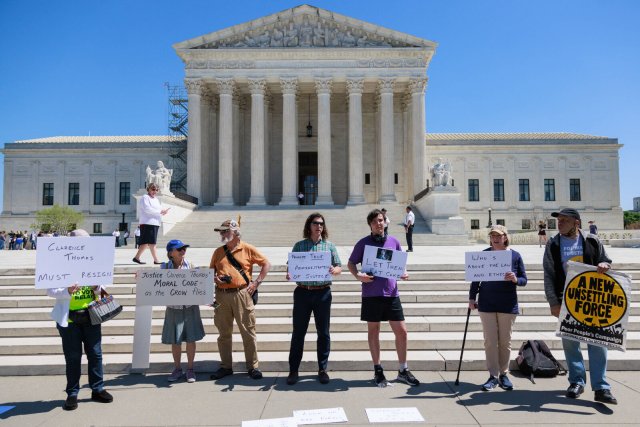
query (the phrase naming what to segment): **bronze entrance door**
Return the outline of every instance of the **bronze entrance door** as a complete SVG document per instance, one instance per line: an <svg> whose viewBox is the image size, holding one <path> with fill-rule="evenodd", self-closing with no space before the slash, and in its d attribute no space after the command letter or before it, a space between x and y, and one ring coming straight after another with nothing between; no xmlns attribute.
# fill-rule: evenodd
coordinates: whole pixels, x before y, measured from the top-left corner
<svg viewBox="0 0 640 427"><path fill-rule="evenodd" d="M318 194L318 187L317 152L299 152L298 163L299 178L298 181L299 190L303 193L304 197L301 204L306 205L314 205Z"/></svg>

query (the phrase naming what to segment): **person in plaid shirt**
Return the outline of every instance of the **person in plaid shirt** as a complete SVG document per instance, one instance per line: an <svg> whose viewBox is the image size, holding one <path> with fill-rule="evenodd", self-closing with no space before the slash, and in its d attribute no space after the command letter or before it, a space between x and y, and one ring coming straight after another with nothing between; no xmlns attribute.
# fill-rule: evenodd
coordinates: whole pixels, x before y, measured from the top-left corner
<svg viewBox="0 0 640 427"><path fill-rule="evenodd" d="M299 376L298 371L302 359L305 339L312 311L315 320L317 335L318 380L323 384L327 384L331 380L326 372L330 350L330 313L332 298L330 286L332 281L322 281L320 282L296 282L297 286L294 292L293 319L293 331L289 356L290 371L287 380L287 385L294 385L298 380ZM328 229L323 215L319 213L312 213L306 220L303 233L304 240L297 242L291 252L331 252L331 265L328 272L335 276L339 275L342 271L340 259L334 244L328 241ZM290 273L287 271L287 280L291 279Z"/></svg>

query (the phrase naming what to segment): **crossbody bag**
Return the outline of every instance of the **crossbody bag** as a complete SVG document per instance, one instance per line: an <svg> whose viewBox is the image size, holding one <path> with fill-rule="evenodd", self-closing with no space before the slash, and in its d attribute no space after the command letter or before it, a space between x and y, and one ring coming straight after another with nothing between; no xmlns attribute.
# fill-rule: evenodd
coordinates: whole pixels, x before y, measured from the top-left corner
<svg viewBox="0 0 640 427"><path fill-rule="evenodd" d="M224 245L225 254L228 260L231 264L241 275L245 281L248 287L250 283L250 280L242 267L229 250L227 246L228 245ZM256 286L256 289L252 296L253 304L257 306L258 300L258 290Z"/></svg>

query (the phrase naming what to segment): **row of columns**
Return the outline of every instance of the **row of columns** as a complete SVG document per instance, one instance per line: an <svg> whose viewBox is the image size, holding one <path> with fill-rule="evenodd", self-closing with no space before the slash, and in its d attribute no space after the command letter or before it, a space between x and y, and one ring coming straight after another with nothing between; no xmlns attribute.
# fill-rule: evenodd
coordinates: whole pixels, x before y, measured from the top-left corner
<svg viewBox="0 0 640 427"><path fill-rule="evenodd" d="M233 142L235 138L233 122L233 99L236 83L233 78L215 79L219 97L218 134L218 196L215 205L233 205ZM203 99L213 96L202 79L186 79L185 83L189 98L189 133L187 151L187 192L202 201L203 145L203 129L211 112L202 107ZM378 80L380 133L378 141L379 165L379 202L392 202L396 201L394 187L395 159L394 146L394 98L395 78L382 78ZM297 205L297 140L298 136L296 96L298 89L298 78L280 78L283 99L282 132L282 157L283 161L281 205ZM251 98L251 176L249 205L266 205L264 157L266 151L265 142L265 97L267 86L266 79L249 79L248 85ZM349 110L348 142L349 163L349 183L348 204L364 204L362 95L364 88L364 79L347 79ZM328 205L335 204L332 196L331 121L331 98L333 83L332 78L317 78L315 82L318 104L318 196L315 204ZM424 93L426 86L426 77L410 80L412 129L410 133L413 164L409 166L412 171L413 179L408 184L412 195L425 187L424 156L425 132Z"/></svg>

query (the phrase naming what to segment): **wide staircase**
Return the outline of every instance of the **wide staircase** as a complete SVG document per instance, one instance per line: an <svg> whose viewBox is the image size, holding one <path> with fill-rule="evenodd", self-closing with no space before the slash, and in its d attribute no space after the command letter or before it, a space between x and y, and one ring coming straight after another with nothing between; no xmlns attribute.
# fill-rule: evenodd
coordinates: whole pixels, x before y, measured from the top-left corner
<svg viewBox="0 0 640 427"><path fill-rule="evenodd" d="M461 265L409 266L410 280L401 283L401 294L409 336L409 363L413 370L443 370L452 371L457 369L466 317L468 288ZM60 340L54 323L48 316L54 301L43 291L34 289L34 269L5 269L0 271L0 375L27 375L64 374L65 366ZM265 371L288 372L288 352L291 338L292 292L295 285L285 281L284 265L274 267L260 289L260 300L256 310L260 366ZM367 343L366 323L360 321L360 285L346 272L334 282L331 330L332 346L329 366L331 370L369 370L371 366ZM135 303L135 267L116 267L114 283L110 290L124 306L123 312L115 319L103 324L103 345L105 372L110 373L125 373L130 369L133 338ZM554 335L555 319L551 317L544 298L541 265L528 265L529 284L518 292L522 314L517 318L513 335L514 356L522 340L541 339L546 341L559 360L564 360L560 340ZM640 370L640 307L634 290L630 307L627 352L610 351L609 370ZM213 308L201 307L207 336L198 345L196 370L208 373L218 367L217 332L213 322ZM151 343L150 372L169 372L171 368L170 348L160 342L165 307L154 307ZM462 368L466 370L484 370L483 339L478 315L473 313L470 319ZM395 369L394 337L387 324L383 324L381 342L383 365L389 369ZM312 319L306 339L302 371L317 370L315 348L316 337ZM245 372L242 342L239 334L234 331L234 371ZM640 278L640 264L616 265L621 270ZM638 289L639 280L635 278L633 288Z"/></svg>
<svg viewBox="0 0 640 427"><path fill-rule="evenodd" d="M227 219L236 219L240 214L242 234L253 244L259 247L290 247L296 241L301 239L304 223L309 214L319 211L323 214L327 223L331 241L337 245L351 245L370 232L366 220L367 214L373 209L382 207L378 205L359 205L353 206L318 207L314 206L272 207L250 207L246 206L226 207L203 207L193 212L184 220L177 224L165 235L159 238L158 244L162 246L172 239L180 239L188 243L193 247L215 247L219 242L219 235L212 230ZM444 245L459 244L459 238L433 235L429 231L424 220L415 209L416 221L413 237L414 245ZM406 213L404 204L389 204L384 206L391 221L389 233L397 237L403 245L406 245L403 221Z"/></svg>

